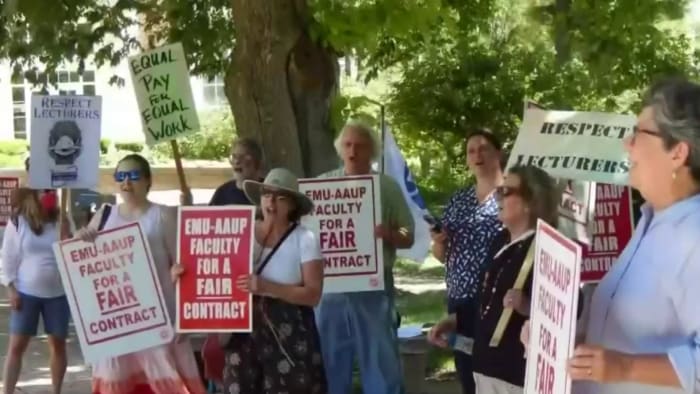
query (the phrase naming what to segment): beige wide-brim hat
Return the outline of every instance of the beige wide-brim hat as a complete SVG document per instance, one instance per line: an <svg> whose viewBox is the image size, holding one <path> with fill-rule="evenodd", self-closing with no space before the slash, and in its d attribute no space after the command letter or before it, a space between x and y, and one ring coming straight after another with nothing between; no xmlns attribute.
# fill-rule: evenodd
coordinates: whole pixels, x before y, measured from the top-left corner
<svg viewBox="0 0 700 394"><path fill-rule="evenodd" d="M260 201L263 190L270 190L283 193L294 199L299 210L300 217L306 215L312 211L313 207L313 202L306 196L299 192L298 178L290 171L284 168L275 168L268 173L263 182L259 182L251 180L244 181L243 186L244 192L250 201L260 207Z"/></svg>

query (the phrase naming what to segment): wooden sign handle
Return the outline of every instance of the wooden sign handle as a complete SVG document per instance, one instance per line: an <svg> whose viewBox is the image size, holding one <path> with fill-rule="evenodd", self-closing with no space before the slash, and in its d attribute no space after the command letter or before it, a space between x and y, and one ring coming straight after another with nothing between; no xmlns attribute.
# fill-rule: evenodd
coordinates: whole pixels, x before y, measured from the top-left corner
<svg viewBox="0 0 700 394"><path fill-rule="evenodd" d="M535 240L533 240L529 248L525 259L514 284L512 288L518 290L522 290L526 280L533 266L534 258ZM513 313L513 308L504 308L498 322L490 341L490 347L496 347L499 345L508 323Z"/></svg>
<svg viewBox="0 0 700 394"><path fill-rule="evenodd" d="M60 240L64 240L70 238L70 225L68 215L68 206L71 196L70 189L61 188L60 191L60 198L59 221L59 236Z"/></svg>
<svg viewBox="0 0 700 394"><path fill-rule="evenodd" d="M181 157L178 144L176 140L171 140L170 142L176 167L176 169L182 193L186 195L189 191L187 184Z"/></svg>

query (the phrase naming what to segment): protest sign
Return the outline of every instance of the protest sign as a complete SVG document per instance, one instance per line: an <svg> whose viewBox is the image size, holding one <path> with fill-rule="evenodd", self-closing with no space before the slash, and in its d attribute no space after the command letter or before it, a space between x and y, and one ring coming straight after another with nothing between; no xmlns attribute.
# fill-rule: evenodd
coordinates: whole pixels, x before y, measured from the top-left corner
<svg viewBox="0 0 700 394"><path fill-rule="evenodd" d="M11 202L12 204L12 194L19 186L19 178L15 177L0 177L0 231L3 231L9 221L12 209Z"/></svg>
<svg viewBox="0 0 700 394"><path fill-rule="evenodd" d="M78 239L72 239L54 244L54 251L84 357L89 362L130 353L171 342L174 337L174 331L169 318L158 274L152 258L148 243L138 223L134 223L100 232L94 243L85 242Z"/></svg>
<svg viewBox="0 0 700 394"><path fill-rule="evenodd" d="M630 188L616 185L598 184L596 196L594 228L592 240L590 245L583 245L583 264L581 278L582 282L595 282L600 280L609 270L630 239L633 231L632 198Z"/></svg>
<svg viewBox="0 0 700 394"><path fill-rule="evenodd" d="M566 370L568 361L574 350L581 263L581 248L577 243L568 239L542 220L538 220L535 244L535 256L530 318L530 338L528 346L524 394L569 394L571 390L571 380Z"/></svg>
<svg viewBox="0 0 700 394"><path fill-rule="evenodd" d="M558 229L567 237L585 244L590 244L593 231L593 223L595 207L596 184L592 182L588 182L560 179L559 183L563 188L562 196L559 208L559 222Z"/></svg>
<svg viewBox="0 0 700 394"><path fill-rule="evenodd" d="M605 113L564 111L548 111L536 108L528 108L525 112L523 120L507 166L509 168L515 165L534 165L544 169L554 177L558 178L626 185L629 169L629 164L623 146L623 139L632 134L635 121L634 116Z"/></svg>
<svg viewBox="0 0 700 394"><path fill-rule="evenodd" d="M30 147L31 165L29 169L29 186L34 189L65 188L96 188L99 182L99 164L101 129L101 96L49 96L33 95L31 99L32 108L30 130Z"/></svg>
<svg viewBox="0 0 700 394"><path fill-rule="evenodd" d="M142 125L145 135L146 141L149 146L162 142L176 139L196 133L200 126L190 83L188 68L183 48L180 42L160 47L129 58L129 66L132 80L141 116Z"/></svg>
<svg viewBox="0 0 700 394"><path fill-rule="evenodd" d="M177 284L177 297L176 328L178 332L250 332L252 328L252 297L250 293L237 290L236 279L243 275L250 275L252 271L255 219L255 206L203 207L180 207L178 214L178 259L184 266L185 270Z"/></svg>
<svg viewBox="0 0 700 394"><path fill-rule="evenodd" d="M587 245L591 241L593 226L595 195L595 183L586 181L567 179L557 179L563 190L562 197L559 209L559 222L558 229L566 236ZM547 109L533 101L525 99L524 114L529 109L535 109L543 110ZM549 172L547 168L543 169Z"/></svg>
<svg viewBox="0 0 700 394"><path fill-rule="evenodd" d="M376 175L352 177L319 179L299 179L299 190L314 202L313 212L302 219L302 223L308 228L316 233L319 238L325 263L324 293L373 291L384 289L383 260L383 243L373 235L375 227L381 223L381 210L379 180Z"/></svg>

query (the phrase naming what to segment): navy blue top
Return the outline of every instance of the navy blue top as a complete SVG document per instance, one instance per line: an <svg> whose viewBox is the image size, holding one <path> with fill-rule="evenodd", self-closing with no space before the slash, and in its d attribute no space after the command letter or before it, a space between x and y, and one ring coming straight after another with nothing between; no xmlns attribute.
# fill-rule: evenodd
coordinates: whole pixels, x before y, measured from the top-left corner
<svg viewBox="0 0 700 394"><path fill-rule="evenodd" d="M213 206L234 205L252 205L245 194L244 191L238 188L234 179L223 184L216 189L210 201L209 205Z"/></svg>
<svg viewBox="0 0 700 394"><path fill-rule="evenodd" d="M478 200L475 187L469 187L456 192L451 198L445 208L442 220L442 224L448 233L448 239L446 253L446 279L448 299L452 301L466 301L475 299L479 290L481 274L487 261L489 249L494 239L502 227L498 217L499 208L493 193L480 205Z"/></svg>

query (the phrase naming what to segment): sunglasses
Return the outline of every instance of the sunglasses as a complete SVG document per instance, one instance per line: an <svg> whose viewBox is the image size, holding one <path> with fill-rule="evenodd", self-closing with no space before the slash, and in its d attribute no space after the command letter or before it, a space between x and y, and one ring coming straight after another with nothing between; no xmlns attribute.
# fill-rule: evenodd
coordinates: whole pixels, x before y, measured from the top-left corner
<svg viewBox="0 0 700 394"><path fill-rule="evenodd" d="M116 182L122 182L128 179L129 180L133 182L141 179L141 172L138 170L132 170L128 171L116 171L114 175L114 178Z"/></svg>
<svg viewBox="0 0 700 394"><path fill-rule="evenodd" d="M512 195L518 195L521 191L517 188L506 186L500 186L495 189L495 197L500 200Z"/></svg>

